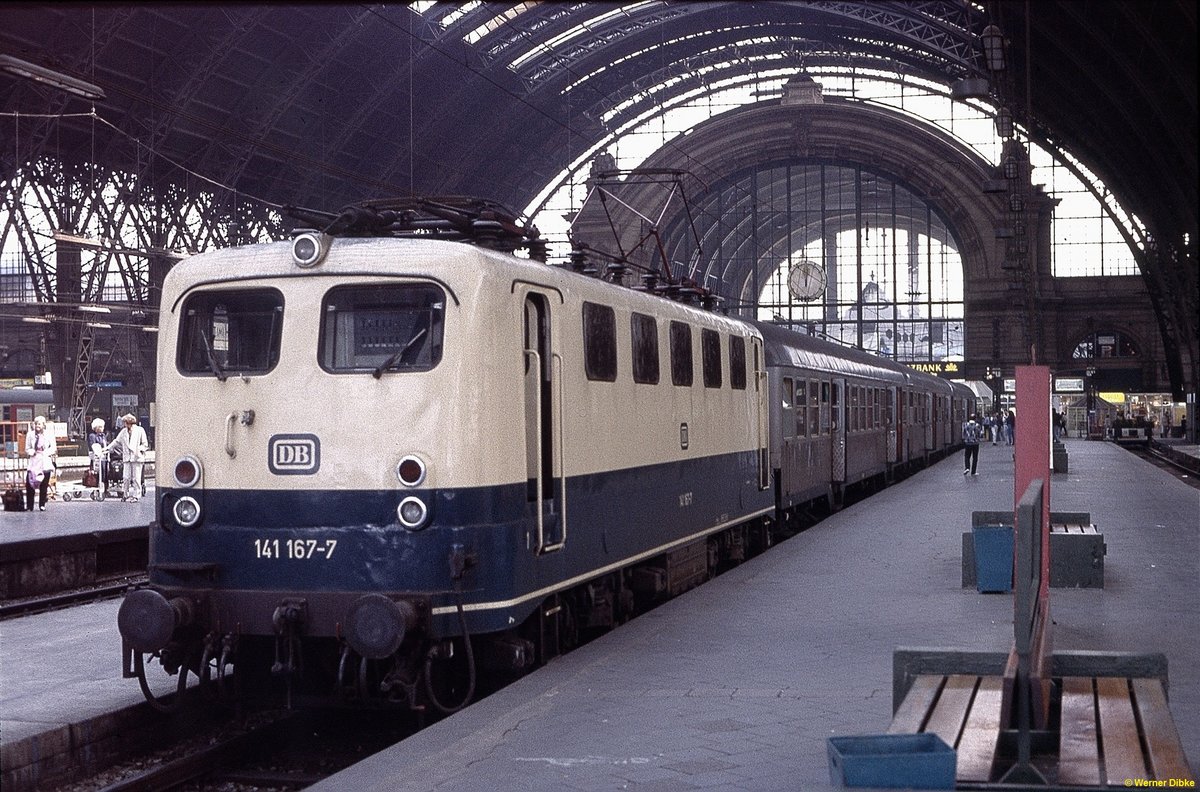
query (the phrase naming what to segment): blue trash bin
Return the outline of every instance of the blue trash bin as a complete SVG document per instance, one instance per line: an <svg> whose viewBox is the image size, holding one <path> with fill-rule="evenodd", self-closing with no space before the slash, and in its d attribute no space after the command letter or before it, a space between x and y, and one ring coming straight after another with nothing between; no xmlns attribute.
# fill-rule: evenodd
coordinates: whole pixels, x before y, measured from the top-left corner
<svg viewBox="0 0 1200 792"><path fill-rule="evenodd" d="M834 737L827 738L827 751L831 784L835 787L925 789L955 789L956 752L934 733L893 734Z"/></svg>
<svg viewBox="0 0 1200 792"><path fill-rule="evenodd" d="M1014 546L1013 527L1006 525L977 525L972 528L976 570L977 590L981 593L1009 593L1012 588Z"/></svg>

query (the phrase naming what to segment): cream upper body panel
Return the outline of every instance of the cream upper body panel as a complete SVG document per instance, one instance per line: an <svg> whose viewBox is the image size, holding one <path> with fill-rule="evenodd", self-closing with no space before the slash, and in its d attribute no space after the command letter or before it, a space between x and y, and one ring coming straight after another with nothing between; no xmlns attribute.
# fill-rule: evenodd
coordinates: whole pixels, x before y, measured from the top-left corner
<svg viewBox="0 0 1200 792"><path fill-rule="evenodd" d="M561 380L556 382L562 460L570 476L753 448L755 425L750 408L757 383L750 342L758 333L742 323L542 264L457 243L423 240L336 238L324 260L308 270L295 265L288 242L229 249L192 257L177 264L165 278L160 317L157 420L159 458L164 471L185 453L201 460L206 488L396 488L396 463L413 453L428 463L427 487L470 487L522 482L527 478L523 304L528 291L544 295L552 318L552 342ZM322 303L332 287L398 284L434 284L445 292L442 359L428 371L328 372L319 363ZM282 299L279 359L267 372L244 375L232 368L223 382L211 372L182 372L176 362L181 316L190 296L203 290L276 290ZM618 379L614 382L590 382L584 374L581 311L585 300L611 306L617 313ZM633 384L630 370L630 310L657 317L662 375L658 385ZM312 436L319 445L319 468L306 475L278 475L268 458L278 438L290 435ZM696 383L690 387L671 386L667 328L671 318L692 325ZM718 330L722 339L722 388L706 390L700 378L700 327ZM747 391L730 389L728 337L747 338ZM679 427L689 424L690 447L681 448Z"/></svg>

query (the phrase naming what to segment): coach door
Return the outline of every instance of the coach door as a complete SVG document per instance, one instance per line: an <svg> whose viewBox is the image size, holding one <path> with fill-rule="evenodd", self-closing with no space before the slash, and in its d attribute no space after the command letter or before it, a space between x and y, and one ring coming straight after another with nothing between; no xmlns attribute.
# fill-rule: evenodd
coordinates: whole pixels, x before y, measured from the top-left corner
<svg viewBox="0 0 1200 792"><path fill-rule="evenodd" d="M547 295L531 291L524 298L524 400L527 471L527 497L536 515L536 552L545 553L559 550L564 546L566 538L566 494L562 434L563 428L562 359L554 350L551 301Z"/></svg>
<svg viewBox="0 0 1200 792"><path fill-rule="evenodd" d="M767 490L771 482L771 470L768 444L769 380L765 366L761 341L756 338L751 338L757 395L756 404L756 426L758 453L758 486L760 490Z"/></svg>
<svg viewBox="0 0 1200 792"><path fill-rule="evenodd" d="M846 426L844 405L845 403L846 387L844 378L835 378L832 385L831 400L831 424L832 482L841 483L846 480Z"/></svg>
<svg viewBox="0 0 1200 792"><path fill-rule="evenodd" d="M899 442L900 434L898 416L899 412L898 403L897 388L893 386L888 389L886 397L887 401L885 408L885 419L887 431L887 462L894 465L899 459Z"/></svg>

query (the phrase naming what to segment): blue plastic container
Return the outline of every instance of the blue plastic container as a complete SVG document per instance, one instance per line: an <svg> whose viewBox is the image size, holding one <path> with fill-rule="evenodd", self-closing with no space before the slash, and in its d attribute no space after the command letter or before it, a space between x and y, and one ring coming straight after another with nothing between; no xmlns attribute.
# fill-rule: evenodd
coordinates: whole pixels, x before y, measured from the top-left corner
<svg viewBox="0 0 1200 792"><path fill-rule="evenodd" d="M1014 549L1013 527L1006 525L977 525L972 528L976 570L977 590L981 593L1009 593L1012 588Z"/></svg>
<svg viewBox="0 0 1200 792"><path fill-rule="evenodd" d="M894 734L836 737L826 739L831 783L836 787L908 788L919 789L955 789L956 752L934 733Z"/></svg>

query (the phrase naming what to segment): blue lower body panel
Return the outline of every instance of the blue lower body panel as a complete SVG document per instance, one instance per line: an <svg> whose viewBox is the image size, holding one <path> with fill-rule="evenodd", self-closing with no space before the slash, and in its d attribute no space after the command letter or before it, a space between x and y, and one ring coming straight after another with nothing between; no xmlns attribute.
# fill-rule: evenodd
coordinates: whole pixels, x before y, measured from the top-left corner
<svg viewBox="0 0 1200 792"><path fill-rule="evenodd" d="M188 490L201 505L202 520L191 529L171 525L171 505L185 492L166 488L160 491L160 522L151 539L151 585L170 591L244 591L319 599L321 594L368 592L427 598L432 606L434 632L442 635L458 633L458 585L471 632L497 632L521 622L546 595L771 509L773 494L757 488L757 453L749 452L572 478L567 481L565 524L560 513L552 512L543 517L546 532L567 532L562 549L542 554L537 551L537 503L530 501L525 483L464 490L306 491ZM429 524L416 532L401 527L395 512L401 500L416 493L429 505ZM472 559L460 581L451 578L454 555Z"/></svg>

